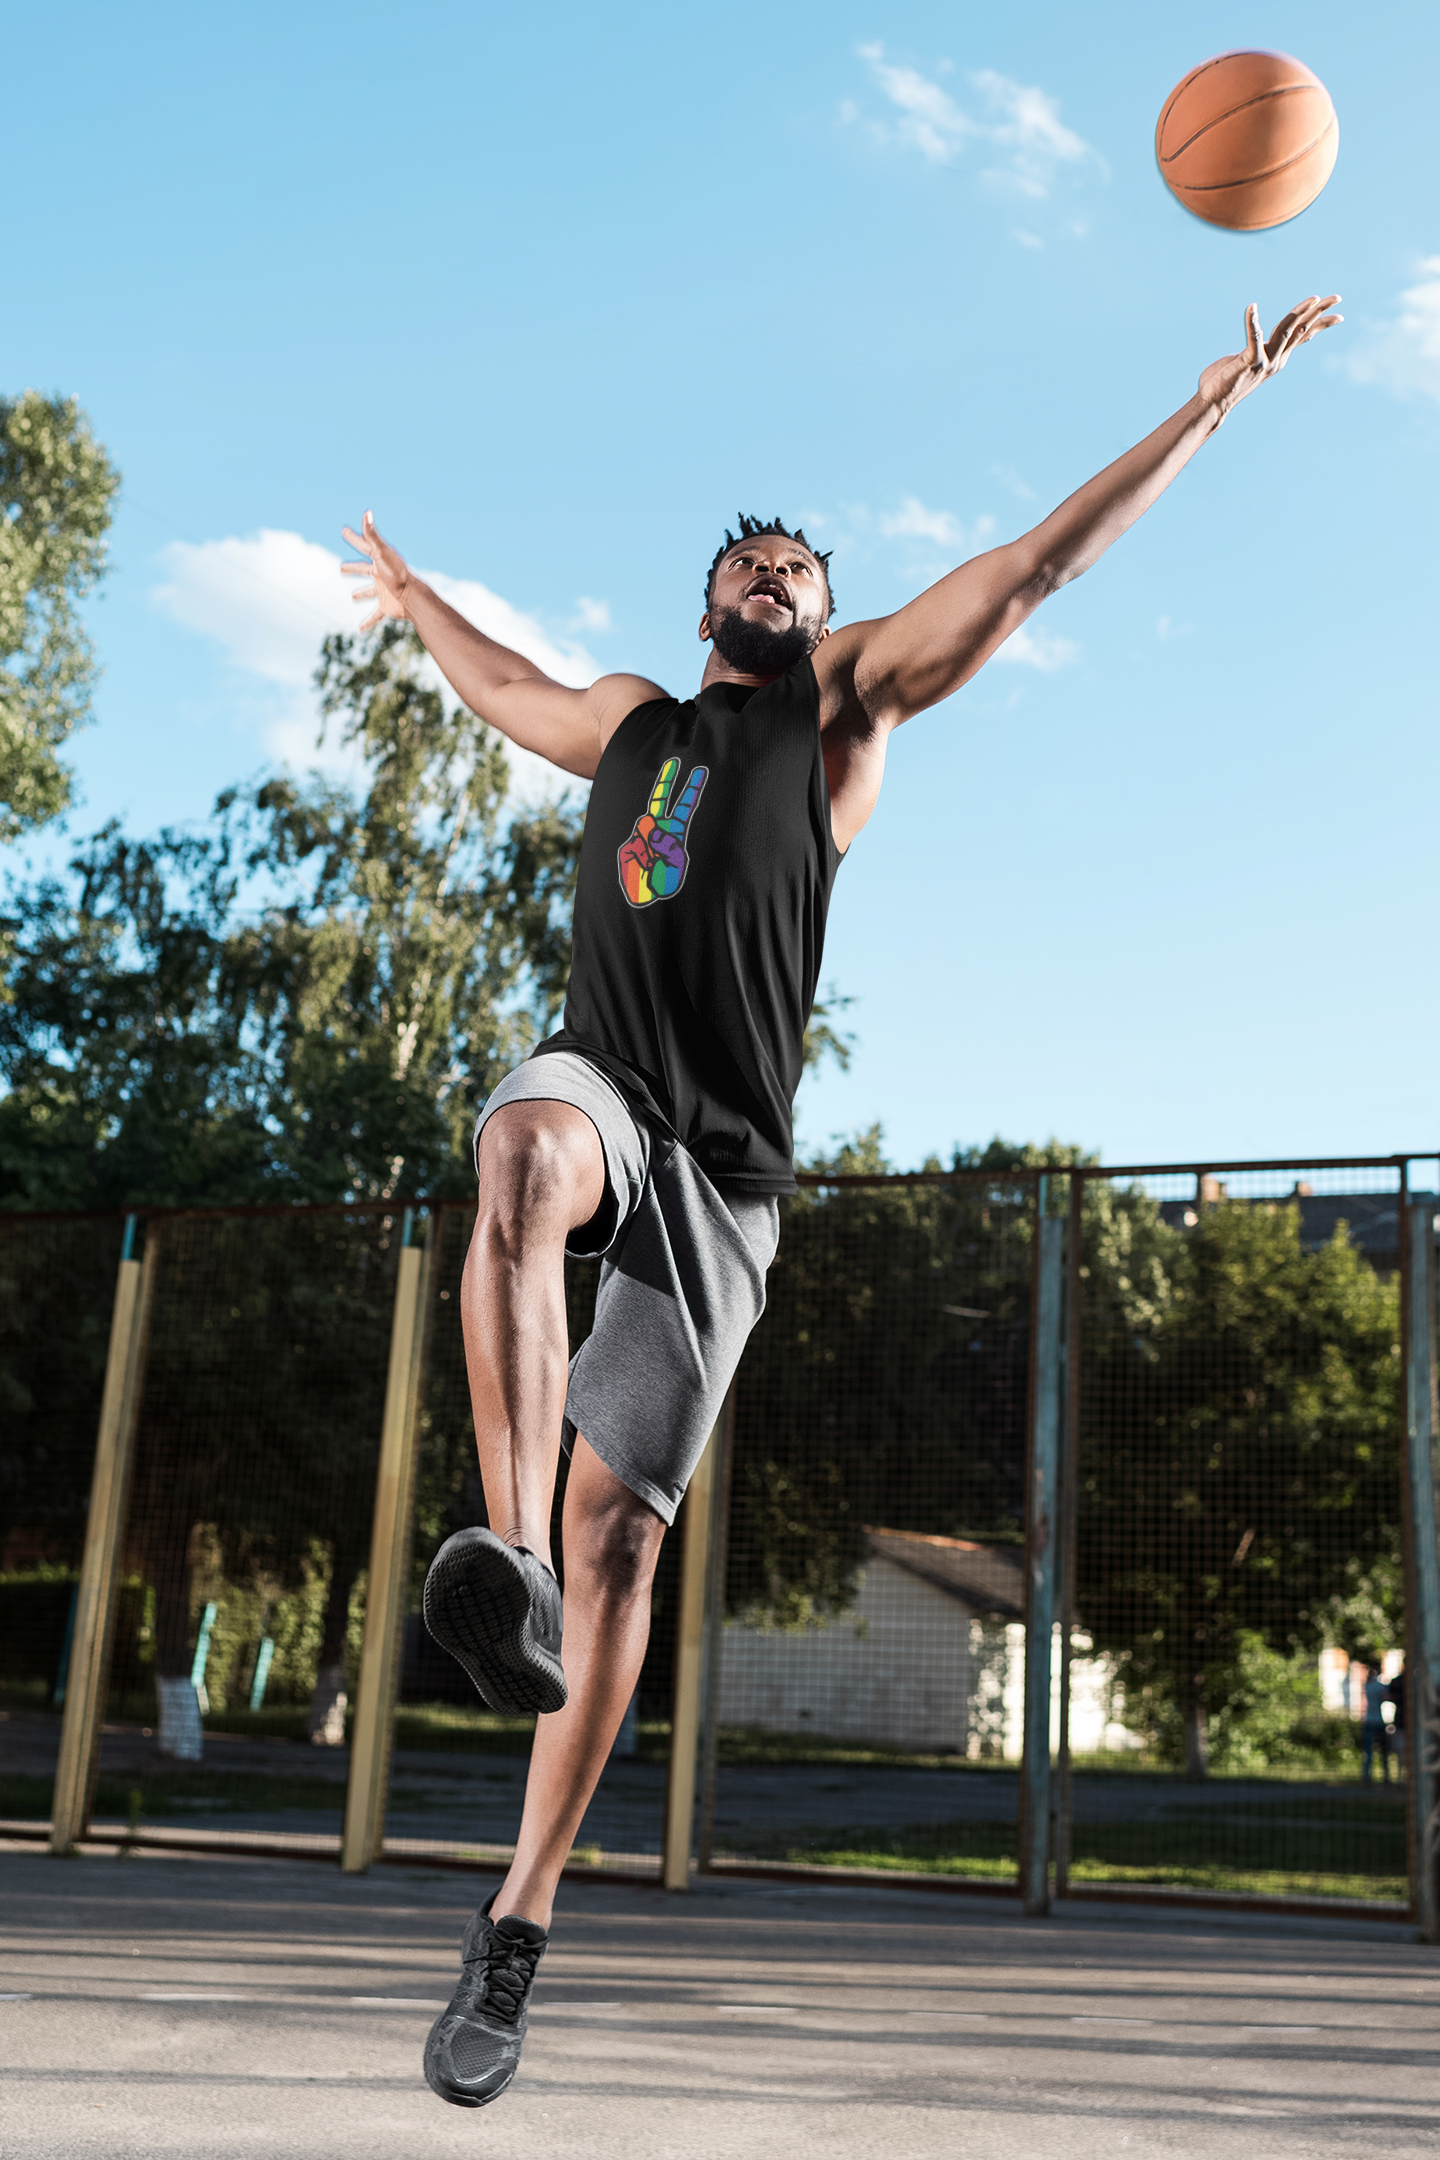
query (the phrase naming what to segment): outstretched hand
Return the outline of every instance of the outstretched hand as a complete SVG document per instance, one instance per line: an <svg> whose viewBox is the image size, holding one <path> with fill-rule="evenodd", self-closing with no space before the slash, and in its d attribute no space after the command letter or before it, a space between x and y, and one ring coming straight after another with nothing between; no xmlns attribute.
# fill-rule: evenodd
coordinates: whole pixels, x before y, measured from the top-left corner
<svg viewBox="0 0 1440 2160"><path fill-rule="evenodd" d="M1256 387L1281 370L1293 352L1318 333L1343 321L1342 315L1326 312L1334 307L1341 296L1334 294L1324 298L1311 296L1283 316L1267 340L1262 336L1258 307L1253 301L1246 309L1246 351L1217 360L1201 374L1198 393L1204 402L1215 405L1222 420L1231 408Z"/></svg>
<svg viewBox="0 0 1440 2160"><path fill-rule="evenodd" d="M348 526L343 528L343 538L367 560L342 563L342 575L372 580L354 589L353 598L359 604L374 600L374 610L359 627L366 631L385 618L404 619L408 612L404 596L412 581L412 574L401 555L378 535L371 512L364 513L360 534Z"/></svg>

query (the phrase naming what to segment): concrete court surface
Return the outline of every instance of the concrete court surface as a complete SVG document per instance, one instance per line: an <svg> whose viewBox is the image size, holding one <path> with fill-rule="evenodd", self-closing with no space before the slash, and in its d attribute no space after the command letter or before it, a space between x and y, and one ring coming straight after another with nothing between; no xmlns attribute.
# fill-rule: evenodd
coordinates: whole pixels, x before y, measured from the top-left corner
<svg viewBox="0 0 1440 2160"><path fill-rule="evenodd" d="M1026 1923L1006 1900L730 1881L675 1898L644 1887L565 1885L518 2085L489 2110L457 2111L432 2097L419 2074L423 2036L454 1981L459 1929L492 1878L387 1867L355 1880L319 1864L90 1854L65 1862L12 1846L0 1851L0 2146L6 2160L67 2160L70 2155L396 2159L449 2154L770 2160L1007 2156L1431 2154L1440 2149L1440 1954L1395 1925L1069 1906L1050 1920Z"/></svg>

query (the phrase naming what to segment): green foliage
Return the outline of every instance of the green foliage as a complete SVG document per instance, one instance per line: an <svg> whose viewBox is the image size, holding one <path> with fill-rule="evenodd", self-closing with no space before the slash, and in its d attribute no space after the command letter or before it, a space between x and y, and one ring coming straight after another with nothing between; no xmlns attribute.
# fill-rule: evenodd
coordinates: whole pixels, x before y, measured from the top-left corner
<svg viewBox="0 0 1440 2160"><path fill-rule="evenodd" d="M1206 1210L1187 1232L1139 1215L1121 1239L1108 1228L1088 1246L1076 1610L1099 1650L1117 1657L1126 1718L1154 1731L1177 1760L1182 1730L1208 1718L1218 1747L1236 1749L1247 1717L1282 1762L1298 1749L1327 1760L1335 1745L1300 1674L1349 1608L1358 1633L1393 1628L1398 1530L1398 1321L1396 1285L1382 1281L1340 1228L1318 1251L1301 1246L1299 1208L1232 1201Z"/></svg>
<svg viewBox="0 0 1440 2160"><path fill-rule="evenodd" d="M71 778L57 754L73 731L87 720L95 669L92 650L76 616L74 603L93 587L105 569L104 539L120 478L75 402L28 391L16 398L0 398L0 841L10 841L61 813L71 800Z"/></svg>
<svg viewBox="0 0 1440 2160"><path fill-rule="evenodd" d="M865 1557L865 1525L1013 1544L1022 1537L1035 1171L1064 1169L1084 1159L1075 1147L1019 1145L998 1140L954 1155L954 1182L806 1187L786 1205L780 1248L768 1282L766 1312L741 1369L737 1407L728 1608L754 1626L802 1629L846 1609ZM1154 1204L1097 1179L1086 1190L1092 1269L1122 1310L1145 1318L1164 1294ZM881 1179L892 1172L878 1123L805 1166L822 1177Z"/></svg>
<svg viewBox="0 0 1440 2160"><path fill-rule="evenodd" d="M767 1309L741 1368L737 1394L728 1607L752 1626L803 1628L845 1609L853 1597L869 1526L1014 1539L1020 1531L1029 1302L1026 1184L1000 1172L993 1178L929 1184L806 1187L786 1203L780 1248L767 1285ZM879 1127L841 1146L820 1168L836 1177L885 1174Z"/></svg>
<svg viewBox="0 0 1440 2160"><path fill-rule="evenodd" d="M1356 1726L1351 1718L1324 1709L1315 1654L1310 1649L1288 1655L1271 1647L1257 1631L1241 1629L1236 1634L1222 1698L1208 1719L1209 1767L1225 1774L1259 1774L1283 1768L1353 1774L1356 1757ZM1177 1769L1186 1762L1186 1735L1176 1688L1164 1684L1125 1694L1126 1725L1145 1739L1151 1760Z"/></svg>
<svg viewBox="0 0 1440 2160"><path fill-rule="evenodd" d="M16 894L18 933L0 1029L0 1203L16 1207L361 1198L464 1190L470 1182L468 1136L477 1102L552 1020L563 994L580 818L562 803L501 820L507 770L497 738L422 680L414 633L392 623L362 648L342 637L327 640L319 676L326 712L367 759L365 795L283 776L222 794L208 830L133 842L110 824L75 856L68 886L51 880Z"/></svg>
<svg viewBox="0 0 1440 2160"><path fill-rule="evenodd" d="M855 1038L851 1031L838 1031L833 1023L836 1017L856 1001L840 993L831 985L823 997L815 999L803 1038L803 1064L805 1071L818 1067L827 1056L832 1057L842 1071L849 1071Z"/></svg>

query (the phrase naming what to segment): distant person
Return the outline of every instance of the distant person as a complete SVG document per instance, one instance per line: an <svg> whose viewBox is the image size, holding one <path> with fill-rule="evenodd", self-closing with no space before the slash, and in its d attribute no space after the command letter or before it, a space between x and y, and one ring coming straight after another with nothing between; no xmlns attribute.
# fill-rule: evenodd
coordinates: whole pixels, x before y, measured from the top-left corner
<svg viewBox="0 0 1440 2160"><path fill-rule="evenodd" d="M763 1299L778 1236L778 1197L794 1190L792 1114L835 874L879 799L890 733L966 684L1044 600L1090 566L1157 499L1240 401L1339 317L1310 297L1264 337L1252 305L1243 350L1208 365L1185 405L1023 537L969 560L891 616L832 629L828 558L782 524L743 517L707 566L698 636L709 650L697 694L678 699L639 673L606 674L585 691L566 687L475 628L413 572L366 515L351 542L372 615L410 621L459 697L511 741L592 783L574 905L572 967L562 1029L490 1094L475 1130L478 1212L462 1288L462 1318L489 1528L462 1529L436 1554L425 1589L426 1622L497 1712L539 1712L517 1852L503 1883L465 1930L461 1983L426 2044L425 2073L437 2094L463 2107L490 2102L513 2080L560 1875L634 1689L646 1648L656 1554L712 1428ZM807 364L801 351L783 362L773 323L734 365L729 407L752 442L804 423ZM659 534L645 524L599 537L635 621L652 620ZM563 1269L566 1252L603 1259L593 1332L569 1367ZM906 810L916 855L963 847L964 805L941 790ZM1236 573L1263 578L1284 504L1236 526ZM564 1512L565 1597L550 1566L550 1509L561 1444L572 1451ZM1136 334L1117 328L1110 365L1121 380L1139 365ZM921 937L900 880L887 936ZM988 416L957 398L953 424L984 440ZM993 366L1007 366L1003 326L993 326ZM1063 372L1065 323L1058 319L1054 366Z"/></svg>
<svg viewBox="0 0 1440 2160"><path fill-rule="evenodd" d="M1365 1782L1371 1782L1374 1757L1378 1748L1383 1768L1383 1782L1390 1782L1391 1734L1382 1713L1390 1694L1382 1678L1380 1665L1371 1661L1366 1668L1366 1676L1363 1686L1363 1710L1359 1736L1362 1761L1362 1776Z"/></svg>
<svg viewBox="0 0 1440 2160"><path fill-rule="evenodd" d="M1391 1750L1401 1773L1405 1771L1408 1682L1406 1665L1403 1658L1400 1667L1386 1687L1385 1697L1392 1706L1392 1721L1389 1734Z"/></svg>

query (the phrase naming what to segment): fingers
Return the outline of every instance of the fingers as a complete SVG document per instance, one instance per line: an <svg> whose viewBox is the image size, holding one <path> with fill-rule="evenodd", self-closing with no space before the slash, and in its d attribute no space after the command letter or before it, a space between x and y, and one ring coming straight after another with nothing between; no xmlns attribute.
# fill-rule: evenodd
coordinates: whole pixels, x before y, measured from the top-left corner
<svg viewBox="0 0 1440 2160"><path fill-rule="evenodd" d="M1291 309L1276 326L1267 349L1273 366L1281 366L1290 351L1310 338L1318 328L1331 326L1344 319L1337 315L1326 315L1325 311L1334 308L1341 296L1332 294L1327 296L1311 296Z"/></svg>
<svg viewBox="0 0 1440 2160"><path fill-rule="evenodd" d="M671 823L683 835L708 778L708 767L698 766L692 770L681 796L675 807Z"/></svg>
<svg viewBox="0 0 1440 2160"><path fill-rule="evenodd" d="M679 758L672 756L665 761L657 775L648 805L648 814L655 819L664 818L669 798L679 767Z"/></svg>
<svg viewBox="0 0 1440 2160"><path fill-rule="evenodd" d="M355 590L351 596L353 601L358 605L379 598L377 585L372 583Z"/></svg>
<svg viewBox="0 0 1440 2160"><path fill-rule="evenodd" d="M369 617L359 625L360 632L367 631L385 619L385 611L381 608L377 607Z"/></svg>
<svg viewBox="0 0 1440 2160"><path fill-rule="evenodd" d="M342 529L342 537L350 545L359 552L369 554L369 543L358 534L350 526L346 525ZM348 569L363 569L363 565L344 565Z"/></svg>
<svg viewBox="0 0 1440 2160"><path fill-rule="evenodd" d="M1262 366L1265 352L1257 303L1252 302L1247 307L1245 317L1247 338L1246 349L1246 358L1251 366Z"/></svg>

